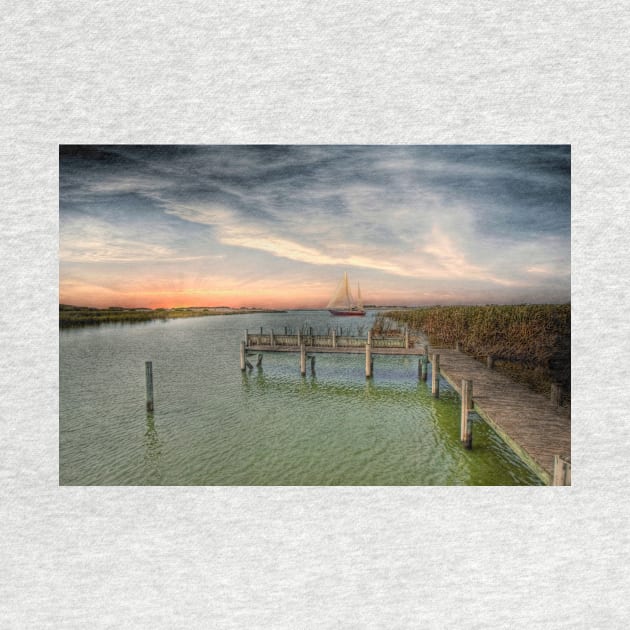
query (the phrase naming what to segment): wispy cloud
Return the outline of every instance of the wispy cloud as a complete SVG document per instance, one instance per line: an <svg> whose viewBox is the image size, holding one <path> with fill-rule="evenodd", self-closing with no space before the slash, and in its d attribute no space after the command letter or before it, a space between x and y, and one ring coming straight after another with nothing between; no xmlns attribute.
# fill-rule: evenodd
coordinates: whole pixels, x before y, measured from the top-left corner
<svg viewBox="0 0 630 630"><path fill-rule="evenodd" d="M151 260L174 264L172 273L215 278L218 284L229 274L233 281L260 282L266 272L301 277L303 283L316 283L350 267L360 275L369 274L372 285L417 296L440 288L443 294L493 290L498 300L539 294L569 295L570 157L568 147L334 147L228 146L224 147L73 147L61 152L60 187L61 231L60 256L63 264L103 266L111 273L131 273L132 265L140 265L144 274ZM108 265L119 265L115 272Z"/></svg>

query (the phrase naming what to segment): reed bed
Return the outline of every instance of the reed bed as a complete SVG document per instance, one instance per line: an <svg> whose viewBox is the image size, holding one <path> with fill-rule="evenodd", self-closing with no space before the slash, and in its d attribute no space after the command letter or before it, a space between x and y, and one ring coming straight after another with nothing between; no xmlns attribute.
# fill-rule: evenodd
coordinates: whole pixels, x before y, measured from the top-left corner
<svg viewBox="0 0 630 630"><path fill-rule="evenodd" d="M552 305L508 305L433 307L392 311L381 314L376 320L375 331L387 334L388 320L425 334L432 345L454 347L458 340L462 345L462 351L483 360L489 355L495 357L495 368L542 393L548 393L552 383L560 383L565 393L565 402L570 401L570 350L571 346L570 323L570 304Z"/></svg>

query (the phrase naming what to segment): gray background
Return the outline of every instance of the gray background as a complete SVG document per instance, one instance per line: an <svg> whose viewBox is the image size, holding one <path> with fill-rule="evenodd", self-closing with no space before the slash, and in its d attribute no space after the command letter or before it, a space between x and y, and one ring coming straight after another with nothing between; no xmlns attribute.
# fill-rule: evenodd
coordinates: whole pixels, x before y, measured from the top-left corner
<svg viewBox="0 0 630 630"><path fill-rule="evenodd" d="M0 44L2 270L0 446L0 623L1 627L454 628L621 628L627 625L629 531L626 464L628 448L627 325L628 258L625 251L628 178L628 11L623 2L263 2L59 3L3 2ZM573 488L238 488L79 488L58 486L58 163L58 143L572 143L573 341Z"/></svg>

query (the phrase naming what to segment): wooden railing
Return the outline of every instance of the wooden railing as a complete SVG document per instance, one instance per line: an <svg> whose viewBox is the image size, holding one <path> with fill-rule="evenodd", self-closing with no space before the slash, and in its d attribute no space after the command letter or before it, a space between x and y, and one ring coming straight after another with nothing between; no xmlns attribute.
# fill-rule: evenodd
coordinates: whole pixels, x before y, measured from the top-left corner
<svg viewBox="0 0 630 630"><path fill-rule="evenodd" d="M413 341L404 335L399 337L355 336L338 336L334 334L323 335L319 334L275 334L271 331L267 333L246 333L246 346L298 347L302 344L313 347L329 347L333 348L363 347L369 342L373 348L410 348L414 346Z"/></svg>

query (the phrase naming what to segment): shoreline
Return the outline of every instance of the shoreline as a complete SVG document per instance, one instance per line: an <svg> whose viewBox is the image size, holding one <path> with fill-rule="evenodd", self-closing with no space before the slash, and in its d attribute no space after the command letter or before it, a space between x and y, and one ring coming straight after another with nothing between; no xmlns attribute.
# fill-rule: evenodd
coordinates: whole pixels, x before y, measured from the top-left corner
<svg viewBox="0 0 630 630"><path fill-rule="evenodd" d="M109 323L140 323L157 320L226 315L234 315L268 313L285 313L287 310L265 309L237 309L218 307L180 307L169 309L125 308L119 307L112 307L105 309L101 309L90 307L81 307L66 305L60 305L59 314L59 328L68 328L90 326L96 326Z"/></svg>

